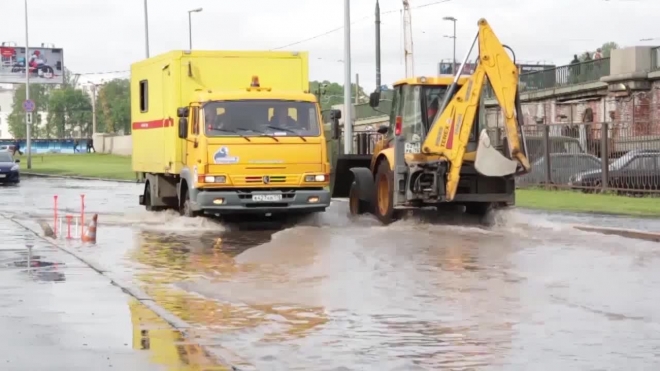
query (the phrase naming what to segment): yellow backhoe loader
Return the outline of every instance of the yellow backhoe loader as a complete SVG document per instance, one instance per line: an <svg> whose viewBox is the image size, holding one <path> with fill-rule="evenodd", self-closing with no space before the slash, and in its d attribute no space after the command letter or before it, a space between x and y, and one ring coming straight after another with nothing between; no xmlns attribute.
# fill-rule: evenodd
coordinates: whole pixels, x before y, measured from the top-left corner
<svg viewBox="0 0 660 371"><path fill-rule="evenodd" d="M395 83L389 125L383 125L377 130L383 137L375 146L372 155L339 155L334 174L333 197L349 197L351 214L356 215L371 212L385 225L399 219L403 210L432 206L440 209L446 202L464 205L467 213L484 215L494 207L505 207L515 204L515 175L527 173L530 169L526 146L521 128L522 122L518 90L518 71L512 50L500 42L485 19L478 21L479 31L455 76L422 77L408 78ZM499 147L492 143L485 126L484 114L479 121L479 113L483 113L483 95L488 80L505 118L506 136ZM478 50L477 67L469 78L460 76L477 41ZM370 105L375 109L380 103L380 94L378 90L370 96ZM332 123L334 135L338 137L338 114L334 114ZM507 53L507 49L512 52L513 58Z"/></svg>

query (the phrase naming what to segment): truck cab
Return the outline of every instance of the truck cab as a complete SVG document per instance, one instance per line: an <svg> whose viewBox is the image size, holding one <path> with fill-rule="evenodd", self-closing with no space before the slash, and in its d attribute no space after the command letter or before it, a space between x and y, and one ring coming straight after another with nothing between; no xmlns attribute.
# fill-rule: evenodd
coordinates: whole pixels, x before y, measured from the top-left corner
<svg viewBox="0 0 660 371"><path fill-rule="evenodd" d="M184 155L184 167L181 172L182 181L179 192L182 196L184 215L193 216L201 212L214 213L271 213L288 212L304 213L323 211L330 203L329 184L330 165L327 161L326 143L323 133L318 105L314 94L306 93L274 92L267 88L261 88L256 75L249 87L242 91L227 91L215 92L211 90L195 92L188 107L180 107L177 112L179 137L185 140Z"/></svg>

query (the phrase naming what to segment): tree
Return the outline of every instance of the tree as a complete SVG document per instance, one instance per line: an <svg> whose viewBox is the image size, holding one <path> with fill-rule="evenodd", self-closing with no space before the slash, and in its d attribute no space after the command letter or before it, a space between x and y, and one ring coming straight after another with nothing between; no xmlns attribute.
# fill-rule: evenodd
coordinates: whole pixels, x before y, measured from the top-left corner
<svg viewBox="0 0 660 371"><path fill-rule="evenodd" d="M102 86L98 91L97 106L97 131L111 133L122 132L129 135L131 131L130 90L130 83L128 79L114 79Z"/></svg>
<svg viewBox="0 0 660 371"><path fill-rule="evenodd" d="M91 135L92 109L90 97L86 93L81 90L68 86L63 88L54 90L49 94L49 108L46 129L44 134L49 138L53 136L60 138L72 137L76 134L83 136Z"/></svg>
<svg viewBox="0 0 660 371"><path fill-rule="evenodd" d="M612 49L618 49L619 47L617 43L615 42L606 42L601 46L603 57L607 58L610 57Z"/></svg>
<svg viewBox="0 0 660 371"><path fill-rule="evenodd" d="M344 89L343 85L325 80L323 81L310 81L310 89L312 93L317 94L319 90L319 87L325 84L326 86L320 100L322 110L326 110L337 104L343 104L344 94ZM362 102L369 96L364 91L362 87L359 87L358 92L360 100ZM351 84L351 101L355 102L355 84Z"/></svg>
<svg viewBox="0 0 660 371"><path fill-rule="evenodd" d="M12 110L8 117L8 123L10 134L16 138L26 138L26 130L25 113L22 106L25 99L25 85L20 85L14 94L12 106ZM48 110L48 89L47 85L41 84L30 84L30 99L35 102L35 113L33 114L32 133L32 137L38 137L41 133L42 128L41 126L42 120L41 113Z"/></svg>

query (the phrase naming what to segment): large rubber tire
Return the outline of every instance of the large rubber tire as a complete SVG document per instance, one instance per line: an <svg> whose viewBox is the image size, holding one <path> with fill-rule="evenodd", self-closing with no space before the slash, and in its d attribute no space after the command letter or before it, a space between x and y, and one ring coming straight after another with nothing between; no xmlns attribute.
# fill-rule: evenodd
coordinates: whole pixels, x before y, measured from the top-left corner
<svg viewBox="0 0 660 371"><path fill-rule="evenodd" d="M349 193L349 209L350 215L355 216L361 215L367 213L369 210L369 202L362 200L361 201L359 197L360 191L356 181L354 181L351 185Z"/></svg>
<svg viewBox="0 0 660 371"><path fill-rule="evenodd" d="M381 223L387 225L399 219L401 213L393 208L393 189L394 175L387 160L382 160L378 166L375 178L376 194L376 205L374 205L374 213Z"/></svg>
<svg viewBox="0 0 660 371"><path fill-rule="evenodd" d="M190 197L189 190L186 189L183 195L182 196L182 201L180 209L180 215L186 217L196 217L200 215L201 213L197 211L192 210L190 201Z"/></svg>
<svg viewBox="0 0 660 371"><path fill-rule="evenodd" d="M493 207L492 202L476 202L472 203L465 204L467 214L482 217L486 216Z"/></svg>
<svg viewBox="0 0 660 371"><path fill-rule="evenodd" d="M149 212L154 212L161 211L165 209L164 207L154 206L151 203L150 183L145 185L144 197L145 209Z"/></svg>

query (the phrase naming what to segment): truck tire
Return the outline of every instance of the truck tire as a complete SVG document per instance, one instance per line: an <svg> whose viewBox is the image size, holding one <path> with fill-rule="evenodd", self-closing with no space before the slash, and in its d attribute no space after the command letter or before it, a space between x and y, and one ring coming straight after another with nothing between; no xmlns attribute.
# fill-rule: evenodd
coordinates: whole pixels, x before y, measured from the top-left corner
<svg viewBox="0 0 660 371"><path fill-rule="evenodd" d="M376 190L376 205L374 205L374 213L381 223L388 225L400 218L401 213L394 209L393 204L393 189L394 175L387 160L382 160L377 169L375 180Z"/></svg>
<svg viewBox="0 0 660 371"><path fill-rule="evenodd" d="M492 203L490 202L475 202L471 203L467 203L465 212L470 215L473 215L481 217L485 216L492 208Z"/></svg>
<svg viewBox="0 0 660 371"><path fill-rule="evenodd" d="M188 190L186 189L182 197L182 201L180 209L180 215L186 217L196 217L200 215L201 213L197 211L192 210L190 202L190 195Z"/></svg>
<svg viewBox="0 0 660 371"><path fill-rule="evenodd" d="M144 202L146 211L150 212L154 212L161 211L165 209L164 207L154 206L151 203L151 199L150 184L147 183L145 186L144 197Z"/></svg>
<svg viewBox="0 0 660 371"><path fill-rule="evenodd" d="M364 201L359 198L360 191L358 187L357 182L353 181L350 188L349 195L349 207L350 215L355 216L364 214L368 212L369 204L368 202Z"/></svg>

